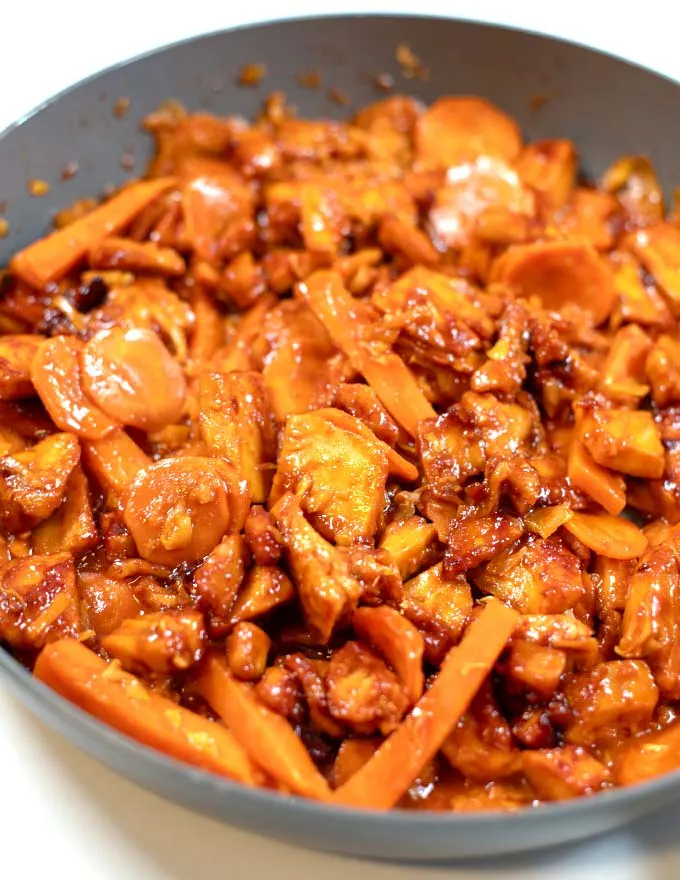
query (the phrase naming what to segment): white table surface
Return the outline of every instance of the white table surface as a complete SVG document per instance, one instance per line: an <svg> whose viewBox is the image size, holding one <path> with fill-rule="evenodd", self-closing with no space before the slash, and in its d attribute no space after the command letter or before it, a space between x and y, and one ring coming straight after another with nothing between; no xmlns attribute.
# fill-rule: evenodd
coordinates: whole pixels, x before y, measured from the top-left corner
<svg viewBox="0 0 680 880"><path fill-rule="evenodd" d="M349 871L363 880L427 880L444 877L483 880L586 880L604 875L610 880L669 880L680 876L680 807L650 818L613 835L556 852L464 867L410 868L355 861L315 854L264 840L202 818L162 800L113 775L38 723L0 688L0 877L18 875L29 880L63 874L74 880L161 880L197 880L209 877L296 880L320 876L327 880L345 880ZM170 41L235 24L275 17L343 11L393 11L442 13L509 24L558 35L619 54L680 79L680 53L671 0L650 0L637 4L607 0L574 0L539 3L535 0L367 0L366 4L352 0L289 0L285 5L263 0L234 5L232 0L191 0L187 4L124 0L104 4L71 0L0 0L0 130L50 95L98 69Z"/></svg>

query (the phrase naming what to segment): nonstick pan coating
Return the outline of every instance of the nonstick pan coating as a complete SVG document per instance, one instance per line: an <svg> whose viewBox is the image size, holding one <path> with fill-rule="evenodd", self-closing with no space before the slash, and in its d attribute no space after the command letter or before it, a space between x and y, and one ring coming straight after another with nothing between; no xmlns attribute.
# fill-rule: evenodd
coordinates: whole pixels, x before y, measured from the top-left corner
<svg viewBox="0 0 680 880"><path fill-rule="evenodd" d="M62 94L0 136L0 203L10 223L10 234L0 241L0 265L6 263L12 252L45 233L55 210L142 172L152 144L139 128L140 118L171 97L191 109L251 116L271 91L284 90L303 116L346 116L349 110L328 101L328 86L345 92L355 108L379 98L374 76L390 73L398 90L429 101L446 94L478 94L498 104L520 122L527 138L568 137L576 142L585 174L598 175L616 157L629 153L650 155L666 189L680 184L680 85L620 60L553 39L502 28L437 18L386 16L343 16L280 22L219 33L178 44L104 72ZM680 773L644 785L512 814L449 814L375 813L323 807L310 802L247 789L165 758L100 724L34 680L10 655L0 649L0 675L21 701L51 727L118 772L161 795L233 825L315 849L395 860L444 860L499 855L576 840L614 828L680 797ZM404 79L395 55L397 45L406 41L429 71L428 80ZM265 63L269 74L258 86L247 88L237 85L238 70L248 63ZM301 88L295 75L311 68L320 72L325 89ZM35 177L51 184L48 197L30 198L26 182ZM130 98L129 110L121 117L113 112L119 98ZM62 181L62 169L77 161L78 174Z"/></svg>

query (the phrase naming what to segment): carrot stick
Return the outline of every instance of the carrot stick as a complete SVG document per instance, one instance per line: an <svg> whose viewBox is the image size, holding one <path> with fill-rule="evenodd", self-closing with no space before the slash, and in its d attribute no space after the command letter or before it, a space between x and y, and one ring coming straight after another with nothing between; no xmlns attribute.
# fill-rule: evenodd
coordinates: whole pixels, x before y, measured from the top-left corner
<svg viewBox="0 0 680 880"><path fill-rule="evenodd" d="M104 722L144 744L182 761L252 786L264 784L264 776L228 730L221 724L209 721L148 689L134 676L103 660L77 640L65 639L48 644L38 657L34 672L35 676L64 697Z"/></svg>
<svg viewBox="0 0 680 880"><path fill-rule="evenodd" d="M413 436L417 435L418 423L423 419L436 418L436 413L424 395L411 372L398 355L392 352L374 355L359 335L361 328L366 325L357 314L353 298L344 286L341 276L335 271L315 271L300 287L300 291L306 302L323 324L335 345L345 353L354 368L362 373L381 401L398 423Z"/></svg>
<svg viewBox="0 0 680 880"><path fill-rule="evenodd" d="M422 769L434 756L469 705L496 662L519 618L516 612L492 599L486 605L467 631L461 643L449 651L433 684L402 723L379 748L368 762L334 793L333 800L343 805L386 810L393 807Z"/></svg>
<svg viewBox="0 0 680 880"><path fill-rule="evenodd" d="M198 679L199 691L217 713L221 716L236 738L253 760L262 765L276 780L295 793L320 800L329 800L330 792L327 782L321 775L312 761L306 749L286 719L264 706L253 693L250 685L236 680L227 669L223 661L212 655L206 662Z"/></svg>
<svg viewBox="0 0 680 880"><path fill-rule="evenodd" d="M140 181L127 186L109 200L88 214L26 247L11 259L9 269L20 279L37 288L42 288L48 283L61 277L85 256L90 248L106 237L120 231L130 223L135 216L163 192L176 183L174 178L167 177L157 179Z"/></svg>

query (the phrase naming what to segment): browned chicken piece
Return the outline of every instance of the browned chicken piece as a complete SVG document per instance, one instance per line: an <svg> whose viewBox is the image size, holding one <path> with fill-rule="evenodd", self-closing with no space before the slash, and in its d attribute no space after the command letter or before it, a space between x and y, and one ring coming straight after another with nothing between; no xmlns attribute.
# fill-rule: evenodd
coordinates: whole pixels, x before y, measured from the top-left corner
<svg viewBox="0 0 680 880"><path fill-rule="evenodd" d="M614 776L619 785L633 785L676 770L680 767L680 722L676 721L664 729L653 731L645 735L624 740L616 752L614 760Z"/></svg>
<svg viewBox="0 0 680 880"><path fill-rule="evenodd" d="M565 139L544 139L527 144L520 156L517 163L518 172L522 180L538 193L541 203L548 209L558 209L564 206L574 189L578 167L578 159L573 143Z"/></svg>
<svg viewBox="0 0 680 880"><path fill-rule="evenodd" d="M654 402L658 407L665 407L680 403L680 343L674 338L667 334L662 334L653 344L647 356L645 367L647 377Z"/></svg>
<svg viewBox="0 0 680 880"><path fill-rule="evenodd" d="M231 609L231 623L256 619L289 602L295 598L295 588L287 575L277 567L272 565L257 565L249 572L243 585Z"/></svg>
<svg viewBox="0 0 680 880"><path fill-rule="evenodd" d="M292 721L299 721L303 713L303 696L297 675L292 671L279 666L268 666L255 686L255 691L264 704L273 711Z"/></svg>
<svg viewBox="0 0 680 880"><path fill-rule="evenodd" d="M520 519L501 513L486 517L469 517L457 519L451 522L442 571L445 577L453 577L491 559L514 545L524 532L524 526Z"/></svg>
<svg viewBox="0 0 680 880"><path fill-rule="evenodd" d="M0 458L0 518L11 531L20 532L46 519L57 510L64 497L69 479L80 458L80 444L73 434L59 433L50 436L28 449Z"/></svg>
<svg viewBox="0 0 680 880"><path fill-rule="evenodd" d="M598 791L609 781L610 773L606 766L594 758L583 748L572 746L565 746L560 748L543 750L526 751L522 753L522 770L540 798L544 800L563 800L585 795L590 795Z"/></svg>
<svg viewBox="0 0 680 880"><path fill-rule="evenodd" d="M465 393L461 399L461 415L474 424L480 437L482 437L481 447L487 460L493 457L512 457L527 446L535 427L531 412L518 404L502 402L494 394L479 394L470 391Z"/></svg>
<svg viewBox="0 0 680 880"><path fill-rule="evenodd" d="M226 640L227 663L234 676L243 681L255 681L261 678L267 665L268 654L271 646L271 640L264 630L251 622L239 622L229 634Z"/></svg>
<svg viewBox="0 0 680 880"><path fill-rule="evenodd" d="M362 603L370 605L375 605L383 602L398 604L403 597L403 585L399 570L389 554L384 549L373 549L358 543L350 547L340 549L347 559L350 575L360 583L362 588Z"/></svg>
<svg viewBox="0 0 680 880"><path fill-rule="evenodd" d="M576 410L577 430L583 443L598 464L638 477L657 478L662 475L664 468L664 449L652 413L647 411L612 408L599 396L591 396L581 400Z"/></svg>
<svg viewBox="0 0 680 880"><path fill-rule="evenodd" d="M88 624L100 638L108 635L120 627L126 619L136 617L143 609L129 580L110 577L97 572L82 571L77 574L78 595L86 610Z"/></svg>
<svg viewBox="0 0 680 880"><path fill-rule="evenodd" d="M380 401L375 392L369 385L347 383L341 385L336 391L332 402L333 406L346 412L365 423L378 439L392 446L403 443L407 438Z"/></svg>
<svg viewBox="0 0 680 880"><path fill-rule="evenodd" d="M68 552L44 556L31 556L10 561L0 567L0 637L14 648L38 650L48 643L63 638L77 638L82 628L76 588L76 575L73 559Z"/></svg>
<svg viewBox="0 0 680 880"><path fill-rule="evenodd" d="M174 674L188 669L201 659L208 643L202 614L193 609L182 609L177 611L150 613L127 619L117 628L101 639L102 646L107 652L120 661L123 668L135 674L157 676Z"/></svg>
<svg viewBox="0 0 680 880"><path fill-rule="evenodd" d="M347 621L362 594L362 586L350 573L349 562L339 549L327 542L305 519L299 499L290 494L285 494L279 501L274 511L287 553L288 561L302 609L309 624L315 628L324 641L328 641L335 627Z"/></svg>
<svg viewBox="0 0 680 880"><path fill-rule="evenodd" d="M532 642L515 638L511 644L511 648L507 661L507 674L509 684L535 694L542 700L546 700L553 696L567 667L567 653L561 649L548 646L542 646Z"/></svg>
<svg viewBox="0 0 680 880"><path fill-rule="evenodd" d="M470 706L442 746L442 752L452 766L471 780L485 782L514 775L521 768L521 753L514 742L511 730L494 697L491 687L488 683L478 693Z"/></svg>
<svg viewBox="0 0 680 880"><path fill-rule="evenodd" d="M624 658L643 658L647 660L663 697L671 699L680 698L680 654L678 650L680 615L678 600L680 589L680 576L676 552L672 546L663 544L647 549L630 579L623 618L621 639L616 649L617 653Z"/></svg>
<svg viewBox="0 0 680 880"><path fill-rule="evenodd" d="M418 435L418 452L421 459L428 488L435 495L444 500L455 497L462 488L467 479L483 471L485 463L484 453L480 441L480 436L473 425L465 422L459 413L454 409L436 419L420 421Z"/></svg>
<svg viewBox="0 0 680 880"><path fill-rule="evenodd" d="M529 316L522 302L509 302L506 307L503 317L498 338L492 347L486 350L486 362L474 372L470 382L471 389L476 392L495 392L503 394L516 395L526 378L526 366L530 359L527 353Z"/></svg>
<svg viewBox="0 0 680 880"><path fill-rule="evenodd" d="M194 324L194 315L187 303L183 301L161 281L156 279L136 280L134 284L110 288L104 305L88 314L86 323L88 334L93 335L100 330L107 329L113 324L123 329L143 329L159 332L170 341L174 354L181 363L186 359L188 349L187 336Z"/></svg>
<svg viewBox="0 0 680 880"><path fill-rule="evenodd" d="M452 580L443 578L442 563L437 564L404 583L404 598L401 604L402 611L418 628L431 627L444 633L453 644L459 640L468 622L473 609L473 600L470 586L462 575Z"/></svg>
<svg viewBox="0 0 680 880"><path fill-rule="evenodd" d="M341 744L334 763L332 773L332 782L334 787L338 788L351 778L359 769L365 765L379 747L381 740L377 737L347 737Z"/></svg>
<svg viewBox="0 0 680 880"><path fill-rule="evenodd" d="M415 335L435 346L445 348L448 340L447 333L453 324L454 334L459 334L466 328L469 339L468 346L477 347L479 338L490 338L493 334L493 323L489 315L480 303L473 287L468 283L458 278L451 277L424 267L418 266L401 275L396 281L383 289L378 289L372 297L372 302L379 310L392 316L403 315L406 320L404 331L408 332L419 307L432 318L429 324L420 319L412 329Z"/></svg>
<svg viewBox="0 0 680 880"><path fill-rule="evenodd" d="M333 345L326 331L314 314L305 304L297 301L284 301L266 315L255 350L262 357L262 376L269 392L275 417L282 422L290 414L299 414L329 404L346 372L346 360Z"/></svg>
<svg viewBox="0 0 680 880"><path fill-rule="evenodd" d="M472 574L474 582L485 593L493 595L525 614L559 614L575 607L586 594L579 559L556 537L545 540L532 534L522 546L503 551Z"/></svg>
<svg viewBox="0 0 680 880"><path fill-rule="evenodd" d="M0 400L6 401L29 397L35 393L31 379L31 366L34 356L42 341L42 337L38 335L20 334L0 335Z"/></svg>
<svg viewBox="0 0 680 880"><path fill-rule="evenodd" d="M379 441L340 428L321 415L313 414L291 416L286 423L270 500L274 504L284 493L293 491L299 496L302 507L311 517L314 524L323 535L341 545L348 545L357 540L371 538L379 528L386 501L385 488L389 468L387 456ZM345 476L350 471L354 478L348 482Z"/></svg>
<svg viewBox="0 0 680 880"><path fill-rule="evenodd" d="M379 547L388 552L396 564L402 579L407 580L423 569L435 563L439 554L436 527L422 517L414 515L402 520L396 520L389 524L382 534Z"/></svg>
<svg viewBox="0 0 680 880"><path fill-rule="evenodd" d="M199 380L199 400L200 412L199 421L201 434L212 454L225 460L246 480L251 501L261 503L267 500L271 478L271 465L275 456L275 434L267 391L262 378L259 374L248 372L227 374L203 373Z"/></svg>
<svg viewBox="0 0 680 880"><path fill-rule="evenodd" d="M211 631L225 629L231 617L232 609L244 579L247 565L247 551L243 537L239 535L226 536L194 572L191 591L196 600L198 607L206 614Z"/></svg>
<svg viewBox="0 0 680 880"><path fill-rule="evenodd" d="M421 696L424 688L423 661L424 642L422 636L412 623L396 610L386 605L374 608L363 607L356 610L353 616L352 625L357 636L369 644L382 655L399 677L410 705L414 704Z"/></svg>
<svg viewBox="0 0 680 880"><path fill-rule="evenodd" d="M669 299L677 305L680 301L680 242L680 230L667 223L661 223L638 231L628 237L627 244L632 251Z"/></svg>
<svg viewBox="0 0 680 880"><path fill-rule="evenodd" d="M566 303L571 303L591 313L595 323L600 324L608 317L615 303L616 295L612 274L608 265L591 245L569 240L512 246L495 262L490 279L507 284L522 298L536 297L544 308L557 311Z"/></svg>
<svg viewBox="0 0 680 880"><path fill-rule="evenodd" d="M88 481L81 467L77 465L73 470L66 484L64 498L60 505L52 515L38 524L33 533L33 552L39 555L67 551L75 556L86 552L95 548L100 541L92 509Z"/></svg>
<svg viewBox="0 0 680 880"><path fill-rule="evenodd" d="M642 660L617 660L599 664L587 672L569 676L565 682L563 690L571 711L571 718L565 730L565 737L567 741L576 745L591 746L604 746L634 735L648 727L654 714L659 697L659 692L648 665Z"/></svg>
<svg viewBox="0 0 680 880"><path fill-rule="evenodd" d="M244 536L254 560L257 565L267 566L276 564L280 558L282 552L281 539L272 514L260 505L252 505L244 526Z"/></svg>
<svg viewBox="0 0 680 880"><path fill-rule="evenodd" d="M408 700L401 684L396 676L379 657L359 642L350 641L332 654L326 675L327 698L329 710L332 716L359 734L368 735L378 731L387 736L407 711Z"/></svg>
<svg viewBox="0 0 680 880"><path fill-rule="evenodd" d="M328 661L312 659L300 653L283 656L280 661L285 669L295 674L303 693L310 721L315 729L328 736L335 738L343 737L346 727L333 717L328 706L327 691L325 680L329 665Z"/></svg>

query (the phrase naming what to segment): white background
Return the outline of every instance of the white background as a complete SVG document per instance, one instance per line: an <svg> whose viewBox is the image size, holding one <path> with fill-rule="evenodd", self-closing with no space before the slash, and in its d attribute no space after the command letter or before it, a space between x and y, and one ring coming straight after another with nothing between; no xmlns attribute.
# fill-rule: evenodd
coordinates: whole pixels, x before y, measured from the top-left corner
<svg viewBox="0 0 680 880"><path fill-rule="evenodd" d="M484 880L587 880L604 875L610 880L669 880L680 876L680 808L650 818L618 834L549 854L475 866L425 869L372 864L319 855L263 840L196 816L117 778L36 722L0 688L0 875L31 879L64 874L72 880L161 880L195 880L217 877L282 880L344 880L350 872L365 880L437 880L444 878ZM235 24L275 17L348 11L396 11L441 13L510 24L558 35L619 54L680 79L680 57L672 0L651 0L634 4L601 0L538 3L531 0L394 0L382 2L288 0L284 7L269 0L251 0L234 9L233 0L191 0L187 3L122 0L105 4L81 0L0 0L0 129L55 92L102 67L171 41Z"/></svg>

